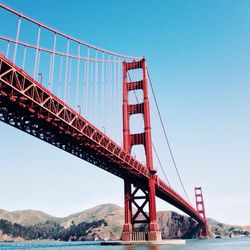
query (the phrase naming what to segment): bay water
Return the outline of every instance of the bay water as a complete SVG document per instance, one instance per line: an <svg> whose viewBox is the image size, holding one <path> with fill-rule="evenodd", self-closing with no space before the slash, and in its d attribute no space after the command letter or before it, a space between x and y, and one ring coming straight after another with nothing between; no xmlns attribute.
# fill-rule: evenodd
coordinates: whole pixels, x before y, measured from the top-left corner
<svg viewBox="0 0 250 250"><path fill-rule="evenodd" d="M250 237L243 237L241 238L234 238L212 239L201 239L187 240L185 245L173 246L169 245L151 246L101 246L99 242L36 242L14 243L0 243L0 250L250 250Z"/></svg>

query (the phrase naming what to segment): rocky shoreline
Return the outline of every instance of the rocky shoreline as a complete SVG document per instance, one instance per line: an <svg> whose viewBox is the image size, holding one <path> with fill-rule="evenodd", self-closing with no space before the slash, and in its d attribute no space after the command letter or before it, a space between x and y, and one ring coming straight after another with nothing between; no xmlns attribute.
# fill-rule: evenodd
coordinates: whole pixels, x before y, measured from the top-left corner
<svg viewBox="0 0 250 250"><path fill-rule="evenodd" d="M27 241L23 238L19 236L20 237L13 237L9 235L2 233L4 232L0 230L0 242L23 242Z"/></svg>

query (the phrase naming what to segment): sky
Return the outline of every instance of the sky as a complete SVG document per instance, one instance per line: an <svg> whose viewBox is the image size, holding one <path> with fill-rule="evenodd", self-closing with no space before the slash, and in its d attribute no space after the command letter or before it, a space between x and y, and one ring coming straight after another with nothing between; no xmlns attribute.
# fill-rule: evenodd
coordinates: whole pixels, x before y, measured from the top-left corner
<svg viewBox="0 0 250 250"><path fill-rule="evenodd" d="M100 47L120 53L138 56L145 56L165 126L170 140L177 164L190 199L194 201L194 186L202 186L204 195L207 216L229 224L250 225L250 183L247 178L250 174L250 158L249 154L250 142L250 90L249 86L250 72L250 2L241 0L198 1L192 0L121 1L109 0L104 1L92 0L57 1L1 0L3 4L45 24L72 36ZM8 210L35 209L57 216L64 216L103 203L114 203L123 206L123 181L118 178L50 145L36 139L3 123L0 123L0 169L1 173L0 192L0 208ZM153 139L159 146L159 153L167 162L166 171L171 182L176 183L166 146L161 140L162 134L159 122L152 118ZM177 210L157 199L157 210Z"/></svg>

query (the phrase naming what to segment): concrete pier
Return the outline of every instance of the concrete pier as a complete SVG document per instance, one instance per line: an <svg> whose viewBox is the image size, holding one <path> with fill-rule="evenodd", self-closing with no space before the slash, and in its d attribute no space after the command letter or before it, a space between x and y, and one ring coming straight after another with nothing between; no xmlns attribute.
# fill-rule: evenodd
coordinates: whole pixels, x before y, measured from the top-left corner
<svg viewBox="0 0 250 250"><path fill-rule="evenodd" d="M150 241L103 241L102 240L101 245L182 245L186 244L186 241L181 239L170 239L168 240Z"/></svg>

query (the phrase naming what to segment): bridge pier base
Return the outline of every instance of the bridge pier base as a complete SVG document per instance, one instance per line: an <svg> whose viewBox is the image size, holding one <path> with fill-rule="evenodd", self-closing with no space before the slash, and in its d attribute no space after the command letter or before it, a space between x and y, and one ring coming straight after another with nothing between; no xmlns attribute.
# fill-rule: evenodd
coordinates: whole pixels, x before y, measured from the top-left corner
<svg viewBox="0 0 250 250"><path fill-rule="evenodd" d="M161 241L162 239L161 232L159 231L150 231L148 234L148 241Z"/></svg>
<svg viewBox="0 0 250 250"><path fill-rule="evenodd" d="M130 223L125 223L123 227L122 240L123 241L132 241L133 235L132 224Z"/></svg>
<svg viewBox="0 0 250 250"><path fill-rule="evenodd" d="M148 240L151 241L157 241L162 240L161 233L159 230L159 226L157 222L153 222L155 223L150 223L149 225Z"/></svg>
<svg viewBox="0 0 250 250"><path fill-rule="evenodd" d="M122 241L124 241L128 242L132 241L132 232L127 232L123 231L122 236Z"/></svg>
<svg viewBox="0 0 250 250"><path fill-rule="evenodd" d="M123 230L122 237L122 241L125 242L157 242L162 241L161 233L160 231L142 232L135 232L137 231L129 232L124 232Z"/></svg>

